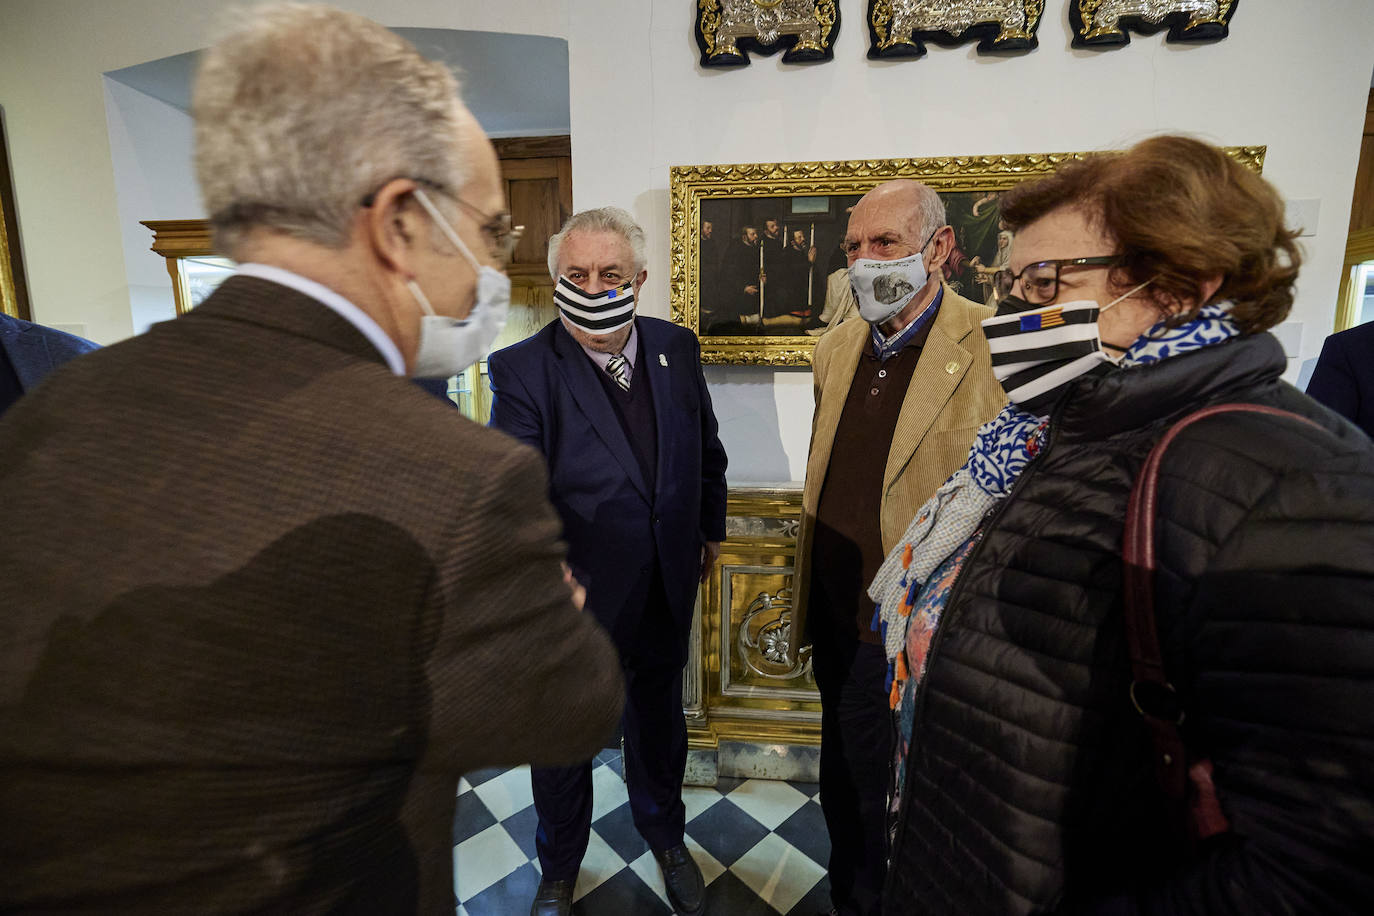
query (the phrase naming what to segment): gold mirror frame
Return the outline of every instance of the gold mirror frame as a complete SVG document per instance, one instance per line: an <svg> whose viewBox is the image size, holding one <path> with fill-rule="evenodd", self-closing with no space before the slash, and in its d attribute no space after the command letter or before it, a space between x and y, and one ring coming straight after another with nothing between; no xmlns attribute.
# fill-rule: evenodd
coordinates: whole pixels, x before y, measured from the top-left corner
<svg viewBox="0 0 1374 916"><path fill-rule="evenodd" d="M178 316L190 311L192 303L183 259L190 257L205 257L219 254L213 247L208 221L201 219L141 221L142 225L153 231L154 239L151 249L166 259L166 266L172 282L176 312Z"/></svg>
<svg viewBox="0 0 1374 916"><path fill-rule="evenodd" d="M0 313L13 317L26 320L31 318L29 301L19 243L17 221L3 118L0 118Z"/></svg>
<svg viewBox="0 0 1374 916"><path fill-rule="evenodd" d="M1349 234L1343 263L1334 328L1335 333L1354 327L1359 311L1363 290L1356 285L1355 279L1361 265L1374 259L1374 228L1365 228Z"/></svg>
<svg viewBox="0 0 1374 916"><path fill-rule="evenodd" d="M671 320L698 333L703 363L779 366L810 366L816 336L703 336L698 326L701 312L699 271L701 202L708 199L784 198L798 196L836 196L862 194L885 181L900 178L914 178L941 192L992 192L1005 190L1023 181L1048 175L1067 162L1079 160L1096 153L1081 152L1013 155L686 166L670 167L671 231L670 288ZM1267 146L1222 147L1227 154L1257 173L1261 173Z"/></svg>

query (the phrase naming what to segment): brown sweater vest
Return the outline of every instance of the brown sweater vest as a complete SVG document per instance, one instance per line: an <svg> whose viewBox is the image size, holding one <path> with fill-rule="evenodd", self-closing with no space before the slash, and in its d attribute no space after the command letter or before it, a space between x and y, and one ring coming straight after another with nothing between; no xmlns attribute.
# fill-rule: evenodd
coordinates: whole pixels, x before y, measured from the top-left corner
<svg viewBox="0 0 1374 916"><path fill-rule="evenodd" d="M932 321L904 348L882 363L867 344L860 358L843 409L818 506L813 545L809 628L813 638L847 638L876 644L880 639L870 626L875 607L866 590L884 559L880 526L883 481L893 433Z"/></svg>

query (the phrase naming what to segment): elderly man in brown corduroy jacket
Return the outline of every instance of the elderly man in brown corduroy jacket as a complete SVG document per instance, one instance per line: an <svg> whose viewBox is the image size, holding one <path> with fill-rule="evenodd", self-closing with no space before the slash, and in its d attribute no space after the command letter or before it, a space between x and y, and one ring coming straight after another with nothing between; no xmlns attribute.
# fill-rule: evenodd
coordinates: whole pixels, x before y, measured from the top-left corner
<svg viewBox="0 0 1374 916"><path fill-rule="evenodd" d="M815 406L796 562L795 642L811 642L814 675L822 698L821 801L831 839L830 879L833 902L840 914L878 914L885 866L884 816L892 733L885 690L886 658L870 620L875 608L865 592L887 552L894 546L918 508L964 460L979 425L995 416L1006 398L991 371L989 348L978 322L993 310L962 298L942 283L942 267L953 249L954 236L937 192L915 181L899 179L876 187L853 208L843 245L859 314L823 334L814 353Z"/></svg>
<svg viewBox="0 0 1374 916"><path fill-rule="evenodd" d="M453 76L378 24L326 8L288 5L258 10L206 54L194 96L198 172L219 244L241 267L194 312L63 367L0 420L0 912L455 912L451 823L460 774L483 764L567 763L589 757L613 731L623 703L620 665L606 633L578 607L561 563L564 554L540 456L504 435L466 421L409 382L407 375L449 374L483 354L503 313L501 261L511 245L494 151L458 98Z"/></svg>

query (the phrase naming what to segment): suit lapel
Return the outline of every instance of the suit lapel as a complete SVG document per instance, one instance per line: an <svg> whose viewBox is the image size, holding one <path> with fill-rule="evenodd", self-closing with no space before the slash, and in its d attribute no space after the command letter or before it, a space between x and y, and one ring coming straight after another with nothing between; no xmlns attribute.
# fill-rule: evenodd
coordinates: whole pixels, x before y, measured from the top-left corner
<svg viewBox="0 0 1374 916"><path fill-rule="evenodd" d="M972 362L972 356L960 343L971 330L968 313L958 304L955 296L946 288L944 299L916 366L896 424L884 476L884 494L908 464L939 413L953 395Z"/></svg>
<svg viewBox="0 0 1374 916"><path fill-rule="evenodd" d="M672 406L673 367L668 363L664 349L660 348L660 342L650 323L636 319L641 360L635 367L636 375L642 372L651 374L651 392L655 415L657 450L655 485L657 490L664 478L665 457L673 453L669 451L675 446L677 425L669 422L673 417Z"/></svg>
<svg viewBox="0 0 1374 916"><path fill-rule="evenodd" d="M553 339L557 369L575 403L587 418L595 432L625 471L630 480L647 501L652 502L643 474L614 407L596 375L597 368L562 326L561 319L556 318Z"/></svg>

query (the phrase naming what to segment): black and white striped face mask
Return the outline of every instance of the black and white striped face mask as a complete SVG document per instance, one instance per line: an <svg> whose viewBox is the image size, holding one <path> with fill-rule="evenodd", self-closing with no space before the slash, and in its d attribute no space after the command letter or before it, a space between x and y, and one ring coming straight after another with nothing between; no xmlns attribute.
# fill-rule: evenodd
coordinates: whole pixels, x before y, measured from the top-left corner
<svg viewBox="0 0 1374 916"><path fill-rule="evenodd" d="M1028 412L1037 415L1046 414L1069 383L1084 375L1105 371L1119 361L1124 352L1111 357L1104 350L1100 336L1099 319L1101 314L1146 286L1149 280L1104 306L1093 300L1084 300L1033 308L1020 297L1008 296L999 305L997 315L981 322L991 352L992 370L1010 400Z"/></svg>
<svg viewBox="0 0 1374 916"><path fill-rule="evenodd" d="M565 276L560 275L555 286L554 299L565 319L579 329L593 335L606 335L625 327L633 320L635 299L632 281L599 293L589 294L577 286Z"/></svg>

